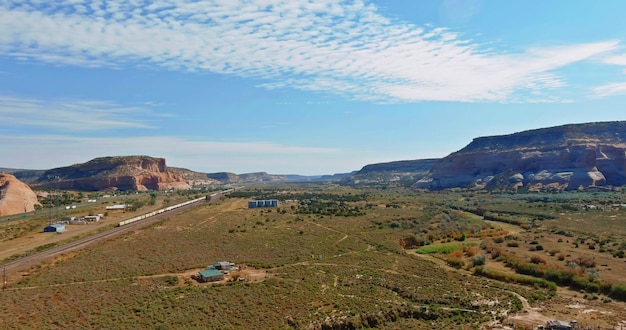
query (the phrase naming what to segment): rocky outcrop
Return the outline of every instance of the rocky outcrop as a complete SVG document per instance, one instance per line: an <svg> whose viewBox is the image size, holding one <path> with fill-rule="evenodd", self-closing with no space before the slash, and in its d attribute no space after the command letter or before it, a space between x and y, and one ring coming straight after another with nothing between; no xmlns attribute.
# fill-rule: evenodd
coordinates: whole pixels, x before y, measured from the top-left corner
<svg viewBox="0 0 626 330"><path fill-rule="evenodd" d="M246 173L237 175L233 173L227 172L219 172L217 173L210 173L206 175L210 178L214 179L226 184L235 183L243 183L266 182L273 182L288 181L287 176L270 174L264 172Z"/></svg>
<svg viewBox="0 0 626 330"><path fill-rule="evenodd" d="M373 164L367 165L347 179L345 183L352 184L386 183L407 181L411 183L427 175L432 169L439 159L423 159L421 160L407 160Z"/></svg>
<svg viewBox="0 0 626 330"><path fill-rule="evenodd" d="M36 194L31 189L28 185L20 181L14 176L8 173L0 172L0 216L18 214L28 212L35 210L35 205L39 204Z"/></svg>
<svg viewBox="0 0 626 330"><path fill-rule="evenodd" d="M287 177L282 175L269 174L265 172L255 172L253 173L249 173L239 174L239 178L244 182L268 182L287 181Z"/></svg>
<svg viewBox="0 0 626 330"><path fill-rule="evenodd" d="M424 188L439 189L457 187L480 188L517 189L524 187L531 189L540 189L545 188L567 190L606 186L621 186L626 184L626 122L605 122L598 123L567 125L499 136L477 138L464 148L438 161L428 176L419 181L415 186Z"/></svg>
<svg viewBox="0 0 626 330"><path fill-rule="evenodd" d="M38 178L35 184L56 189L67 189L88 191L107 190L154 190L187 189L191 187L182 176L168 170L165 159L146 156L122 156L118 157L104 157L94 159L85 163L47 170Z"/></svg>
<svg viewBox="0 0 626 330"><path fill-rule="evenodd" d="M222 184L222 182L213 178L211 178L209 174L205 173L197 172L187 169L183 168L169 167L169 171L179 175L184 179L192 186L209 186L218 185Z"/></svg>

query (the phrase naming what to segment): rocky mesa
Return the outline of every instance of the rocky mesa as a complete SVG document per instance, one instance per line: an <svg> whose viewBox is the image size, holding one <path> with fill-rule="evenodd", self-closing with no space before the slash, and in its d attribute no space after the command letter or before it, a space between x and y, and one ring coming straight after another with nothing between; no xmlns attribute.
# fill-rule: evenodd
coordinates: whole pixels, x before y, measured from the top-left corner
<svg viewBox="0 0 626 330"><path fill-rule="evenodd" d="M419 160L406 160L366 165L343 182L350 184L387 183L408 181L412 182L427 175L432 169L439 159L423 159Z"/></svg>
<svg viewBox="0 0 626 330"><path fill-rule="evenodd" d="M34 185L59 189L66 189L87 191L110 190L153 190L186 189L191 187L181 175L168 170L165 159L146 156L118 156L96 158L84 163L47 170L32 184Z"/></svg>
<svg viewBox="0 0 626 330"><path fill-rule="evenodd" d="M439 160L427 176L418 181L416 187L435 189L442 189L455 187L474 188L518 189L524 187L530 189L547 189L568 190L607 186L621 186L626 184L626 121L573 124L527 131L507 135L476 138L466 147Z"/></svg>
<svg viewBox="0 0 626 330"><path fill-rule="evenodd" d="M8 173L0 172L0 216L3 216L17 214L28 212L35 210L35 205L39 204L38 199L36 195L27 184L23 183L14 176Z"/></svg>

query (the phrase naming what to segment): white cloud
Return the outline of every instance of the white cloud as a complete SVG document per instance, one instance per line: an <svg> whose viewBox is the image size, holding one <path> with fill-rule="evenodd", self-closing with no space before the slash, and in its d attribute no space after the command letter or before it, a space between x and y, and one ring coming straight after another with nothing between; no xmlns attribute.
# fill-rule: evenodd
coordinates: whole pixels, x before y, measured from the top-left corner
<svg viewBox="0 0 626 330"><path fill-rule="evenodd" d="M600 86L594 88L592 96L595 97L604 97L618 95L626 95L626 82L622 83L613 83Z"/></svg>
<svg viewBox="0 0 626 330"><path fill-rule="evenodd" d="M138 118L149 113L146 109L136 107L119 105L113 102L89 100L47 100L0 96L0 126L11 127L26 126L71 131L101 131L128 128L152 128L153 126L146 123L144 118Z"/></svg>
<svg viewBox="0 0 626 330"><path fill-rule="evenodd" d="M620 82L616 83L612 83L606 84L593 88L592 92L591 97L598 98L619 95L626 95L626 82ZM607 56L602 59L602 62L606 64L621 66L626 67L626 54L620 54L618 55L613 55ZM622 73L626 74L626 69L624 69Z"/></svg>
<svg viewBox="0 0 626 330"><path fill-rule="evenodd" d="M605 58L604 58L603 62L607 64L617 65L622 66L626 66L626 54L623 54L619 55L609 56Z"/></svg>
<svg viewBox="0 0 626 330"><path fill-rule="evenodd" d="M618 43L613 41L534 49L515 54L486 51L473 41L459 39L457 34L444 28L421 27L390 19L380 15L374 5L352 0L204 0L191 2L165 1L154 4L131 0L87 1L61 0L39 5L39 1L9 0L0 3L0 54L60 64L96 66L149 63L175 70L204 71L263 80L259 85L268 88L288 88L335 93L351 99L381 102L446 101L493 101L502 102L555 99L546 92L561 88L567 83L553 71L575 62L614 50Z"/></svg>
<svg viewBox="0 0 626 330"><path fill-rule="evenodd" d="M295 167L303 174L323 174L344 168L348 171L363 166L360 159L349 153L333 148L284 145L274 143L254 141L250 142L221 142L201 141L171 137L113 137L109 138L77 137L62 135L20 136L4 134L0 136L3 143L3 154L1 167L46 169L84 162L97 157L127 155L147 155L166 158L168 166L184 167L198 171L212 172L227 171L239 173L261 171L270 171L274 173L291 173ZM40 155L46 155L43 159Z"/></svg>

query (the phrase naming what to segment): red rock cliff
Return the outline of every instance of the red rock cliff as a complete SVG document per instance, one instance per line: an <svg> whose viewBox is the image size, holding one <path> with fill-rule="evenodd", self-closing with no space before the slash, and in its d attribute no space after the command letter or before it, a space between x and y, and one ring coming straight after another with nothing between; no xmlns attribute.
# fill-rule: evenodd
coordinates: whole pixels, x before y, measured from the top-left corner
<svg viewBox="0 0 626 330"><path fill-rule="evenodd" d="M10 215L33 211L39 203L36 195L29 186L15 178L13 175L6 173L0 172L0 216Z"/></svg>
<svg viewBox="0 0 626 330"><path fill-rule="evenodd" d="M64 189L71 189L92 191L109 189L118 190L153 190L186 189L191 187L181 175L168 171L165 159L146 156L121 156L119 157L107 157L97 158L82 164L48 170L39 178L38 183L43 186Z"/></svg>

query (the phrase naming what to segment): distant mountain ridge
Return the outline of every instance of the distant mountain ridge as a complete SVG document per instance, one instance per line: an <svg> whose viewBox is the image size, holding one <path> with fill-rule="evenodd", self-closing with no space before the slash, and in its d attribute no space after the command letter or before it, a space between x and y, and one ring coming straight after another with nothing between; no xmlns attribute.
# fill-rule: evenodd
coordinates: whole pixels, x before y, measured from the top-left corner
<svg viewBox="0 0 626 330"><path fill-rule="evenodd" d="M308 176L295 174L283 175L269 174L265 172L259 172L239 174L228 172L206 173L198 172L184 168L166 166L165 159L146 156L114 156L112 157L99 157L83 163L46 170L30 170L7 168L2 168L3 172L11 173L20 180L36 187L90 191L99 190L150 190L187 189L193 186L201 186L266 182L301 182L324 181L338 181L348 177L354 173L344 173L329 175Z"/></svg>
<svg viewBox="0 0 626 330"><path fill-rule="evenodd" d="M227 172L205 173L193 171L188 169L171 167L170 170L181 175L192 184L227 184L244 183L267 182L298 182L321 181L338 181L352 175L353 173L346 173L330 175L325 175L309 176L294 174L271 174L264 172L258 172L238 174Z"/></svg>
<svg viewBox="0 0 626 330"><path fill-rule="evenodd" d="M478 137L465 147L441 159L405 160L366 165L358 171L330 175L306 176L294 174L280 175L259 172L239 174L228 172L207 173L197 172L187 169L166 166L165 159L146 156L125 156L96 158L88 162L49 170L33 170L3 169L34 187L51 187L61 189L92 190L115 189L125 190L168 189L185 189L191 186L252 183L261 182L315 182L332 181L347 184L395 184L435 190L450 188L493 189L515 190L522 189L540 190L545 189L565 190L595 188L626 185L626 121L616 121L566 125L530 130L506 135Z"/></svg>

